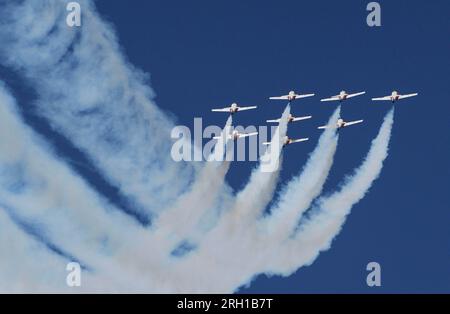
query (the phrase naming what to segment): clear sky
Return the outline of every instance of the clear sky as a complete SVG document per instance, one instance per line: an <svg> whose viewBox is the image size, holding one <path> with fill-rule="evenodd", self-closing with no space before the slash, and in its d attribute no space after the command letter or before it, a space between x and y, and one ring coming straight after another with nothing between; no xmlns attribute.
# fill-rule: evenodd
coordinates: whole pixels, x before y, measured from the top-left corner
<svg viewBox="0 0 450 314"><path fill-rule="evenodd" d="M312 114L314 119L290 127L290 136L310 136L310 143L289 147L282 173L283 181L298 172L313 148L319 135L315 127L325 121L335 107L335 103L320 103L319 98L333 95L343 89L350 92L364 90L367 94L343 104L342 116L347 119L365 119L365 124L343 131L335 163L325 190L332 191L343 177L361 162L384 116L393 104L371 102L370 97L387 95L394 89L404 93L419 92L419 97L396 104L395 120L389 155L381 175L365 198L355 206L343 229L330 250L320 255L313 265L302 268L288 278L261 276L240 292L363 292L450 292L450 196L449 192L450 122L449 98L450 48L448 40L450 3L446 1L380 1L382 27L369 28L366 23L366 1L159 1L128 3L101 0L96 2L100 13L114 24L125 53L133 64L151 74L151 84L157 94L156 103L175 116L179 124L192 125L194 117L203 117L206 123L223 125L225 116L209 113L211 108L226 105L234 101L261 106L259 110L236 116L238 125L261 124L265 119L279 116L285 104L269 102L267 98L293 89L304 92L315 92L318 96L293 104L293 114ZM254 163L235 163L227 179L236 190L243 185ZM382 287L370 288L366 285L366 264L372 261L380 263L382 270Z"/></svg>
<svg viewBox="0 0 450 314"><path fill-rule="evenodd" d="M266 119L279 118L286 103L269 101L267 97L284 94L293 89L301 93L316 93L316 97L308 98L292 104L291 112L296 115L313 115L312 119L289 126L289 135L294 138L309 137L310 141L286 148L280 185L299 173L321 132L316 128L325 122L337 106L335 102L323 103L318 100L345 90L349 92L367 91L365 95L350 100L342 104L342 118L349 120L364 119L364 123L342 131L332 171L325 186L325 193L332 193L345 176L361 163L386 114L394 104L390 102L372 102L369 98L388 95L394 90L404 93L418 92L419 96L396 103L394 124L389 153L380 177L365 197L354 207L341 232L333 242L331 249L321 254L311 266L301 268L288 278L259 276L249 286L238 290L243 293L321 293L325 292L390 293L450 292L450 111L449 102L450 46L448 38L450 31L450 1L400 0L381 1L381 27L368 27L366 23L368 1L355 0L339 1L259 1L255 0L127 1L96 0L96 5L102 17L113 25L124 54L134 66L150 74L156 104L179 124L191 127L195 117L203 117L203 123L223 126L227 114L211 113L211 108L221 108L235 101L247 105L257 105L259 109L235 115L234 123L238 125L264 125ZM5 66L0 66L0 78L6 82L21 106L26 123L52 143L58 154L63 155L95 190L127 212L129 205L117 188L81 165L88 163L85 157L69 142L30 112L26 104L35 97L26 82ZM226 177L233 190L239 190L246 182L256 162L235 162ZM366 285L366 264L374 261L381 265L382 287L372 288Z"/></svg>

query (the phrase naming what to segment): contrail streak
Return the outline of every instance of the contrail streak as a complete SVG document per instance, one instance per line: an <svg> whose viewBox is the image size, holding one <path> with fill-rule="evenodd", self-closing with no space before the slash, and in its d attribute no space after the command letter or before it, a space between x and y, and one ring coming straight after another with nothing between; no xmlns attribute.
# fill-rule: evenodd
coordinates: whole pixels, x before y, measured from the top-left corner
<svg viewBox="0 0 450 314"><path fill-rule="evenodd" d="M53 254L42 244L37 241L31 239L10 220L4 208L0 207L0 252L2 252L2 258L0 258L0 293L21 293L25 291L42 292L60 291L64 288L62 282L66 275L65 270L66 263L62 257ZM32 254L33 258L26 258ZM47 271L52 268L52 272Z"/></svg>
<svg viewBox="0 0 450 314"><path fill-rule="evenodd" d="M266 247L269 255L274 246L279 246L281 242L287 239L295 230L300 218L303 214L310 206L312 202L321 192L327 178L332 165L338 142L338 138L335 128L329 128L324 131L319 140L318 144L310 156L300 175L291 180L281 193L280 198L273 209L271 211L271 215L266 217L265 222L269 234ZM330 118L328 124L331 125L335 123L340 115L340 107L338 107Z"/></svg>
<svg viewBox="0 0 450 314"><path fill-rule="evenodd" d="M180 291L187 289L192 292L230 292L247 283L256 275L263 272L268 258L273 259L277 255L269 256L268 251L272 248L285 244L289 233L293 231L295 225L282 237L272 240L274 234L268 231L269 220L260 220L262 211L257 199L259 195L257 191L253 194L249 193L239 206L232 207L237 210L254 211L250 220L241 218L247 216L232 215L233 211L227 212L217 228L201 241L199 249L180 263L181 274L190 269L195 269L201 260L209 260L209 265L203 264L202 270L205 274L205 281L197 281L197 285L179 280ZM306 191L300 191L309 194L302 197L311 201L320 191L329 169L332 158L336 149L337 139L334 129L328 129L321 137L318 146L311 155L307 165L304 169L301 176L290 183L292 191L299 192L296 188L309 187ZM285 226L276 224L288 218L280 215L279 220L275 220L273 228L284 228ZM330 123L336 121L339 114L339 107L330 118ZM217 269L227 269L227 273L217 273ZM312 176L307 183L305 178L303 174ZM297 195L286 194L285 197L301 197ZM283 115L286 119L290 112L286 110ZM299 210L303 208L293 207L292 211ZM283 205L292 205L292 203L283 203ZM304 206L309 206L305 199ZM294 215L286 210L287 215ZM255 181L255 186L261 181ZM253 205L252 202L256 202L258 206ZM249 205L250 209L244 207ZM264 207L268 204L264 202Z"/></svg>
<svg viewBox="0 0 450 314"><path fill-rule="evenodd" d="M38 115L44 116L52 128L62 134L87 156L104 177L120 190L130 204L135 204L135 209L149 215L157 213L170 206L187 187L196 170L190 163L176 163L170 157L170 134L173 124L153 102L154 93L147 85L148 78L125 60L111 26L100 19L91 1L79 0L83 13L83 27L69 29L65 22L66 15L65 4L69 1L29 0L18 3L12 2L2 5L0 19L4 22L0 30L0 62L19 71L22 79L34 87L38 97L32 107Z"/></svg>
<svg viewBox="0 0 450 314"><path fill-rule="evenodd" d="M248 182L244 189L237 194L234 208L231 212L244 225L246 221L250 221L259 218L265 208L272 198L274 194L280 171L282 153L283 145L283 141L287 133L288 119L290 112L290 105L288 104L283 113L279 125L274 133L270 146L262 157L259 167L254 169L251 174ZM279 165L274 169L267 169L271 171L265 171L263 162L268 160Z"/></svg>
<svg viewBox="0 0 450 314"><path fill-rule="evenodd" d="M153 102L154 93L148 86L147 77L126 61L111 26L101 20L91 0L79 0L83 10L83 27L71 30L65 23L67 1L29 0L2 4L0 18L4 22L0 30L0 62L31 86L36 97L27 104L17 103L0 85L0 252L8 253L0 261L0 292L71 292L65 284L65 264L72 258L86 265L80 292L232 292L260 273L288 274L313 261L320 251L327 249L342 226L353 205L363 197L379 174L386 156L393 119L393 111L388 114L363 163L338 191L317 201L308 220L303 215L320 194L333 162L338 139L333 128L325 131L300 174L284 189L269 215L263 215L275 193L281 165L283 141L287 131L290 106L286 106L269 148L263 156L243 189L234 194L225 180L230 162L177 163L171 159L171 130L174 124ZM87 175L72 170L64 161L69 157L58 145L52 146L34 133L16 110L17 106L27 106L26 110L40 116L41 121L83 155L82 163L98 174L144 217L158 217L153 226L129 218L130 211L125 210L86 183ZM219 141L213 149L220 154L224 143ZM180 247L189 247L184 254L172 254ZM339 107L330 118L330 124L339 114ZM233 123L230 116L225 129Z"/></svg>
<svg viewBox="0 0 450 314"><path fill-rule="evenodd" d="M40 246L39 250L19 250L16 255L7 254L7 259L12 262L16 259L27 260L34 257L57 256L49 259L66 262L77 261L87 265L100 279L105 272L122 274L125 270L117 271L115 258L125 251L132 257L140 248L130 240L138 238L151 249L156 244L148 241L148 234L142 227L92 192L81 179L52 154L45 142L38 138L23 124L14 108L14 100L0 84L0 197L1 211L8 217L4 221L5 225L15 224L15 227L4 227L13 230L22 230L21 239L28 238L28 242L22 244ZM9 236L1 236L0 246L11 246ZM47 273L65 271L65 266L60 269L48 269ZM159 252L155 250L151 256L155 259L160 258ZM35 278L40 283L40 279L33 276L29 279ZM58 280L63 283L64 276Z"/></svg>
<svg viewBox="0 0 450 314"><path fill-rule="evenodd" d="M388 155L388 147L393 123L394 109L392 109L385 117L382 125L376 138L373 140L369 151L360 167L356 169L353 174L345 179L340 189L329 196L320 198L313 209L311 218L302 224L296 236L274 253L278 258L274 260L273 265L266 270L270 273L278 273L284 275L288 275L300 267L311 264L319 254L322 251L329 249L332 241L340 231L353 206L361 200L369 190L375 180L379 177L385 160Z"/></svg>
<svg viewBox="0 0 450 314"><path fill-rule="evenodd" d="M154 237L154 241L167 241L170 236L170 242L167 244L169 248L177 242L182 240L197 229L202 217L207 214L207 210L211 211L215 209L216 204L219 193L224 190L225 178L231 163L225 160L225 153L224 149L229 141L228 136L232 123L232 116L230 116L227 121L223 129L222 133L224 141L220 140L214 145L214 153L218 152L221 161L208 161L200 171L191 189L183 195L180 196L172 207L162 212L155 223Z"/></svg>

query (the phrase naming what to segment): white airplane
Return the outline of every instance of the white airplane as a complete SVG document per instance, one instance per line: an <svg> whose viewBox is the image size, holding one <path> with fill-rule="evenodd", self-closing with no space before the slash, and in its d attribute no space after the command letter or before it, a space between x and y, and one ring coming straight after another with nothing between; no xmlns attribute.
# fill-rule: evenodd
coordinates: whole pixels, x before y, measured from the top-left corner
<svg viewBox="0 0 450 314"><path fill-rule="evenodd" d="M288 120L289 124L290 122L294 122L309 119L313 117L311 116L295 117L291 114L289 114ZM271 123L279 123L281 120L281 118L277 119L271 120L266 120L266 122Z"/></svg>
<svg viewBox="0 0 450 314"><path fill-rule="evenodd" d="M309 97L316 95L314 94L296 94L296 92L295 91L291 91L286 95L270 97L269 98L269 99L274 100L287 100L290 102L297 99Z"/></svg>
<svg viewBox="0 0 450 314"><path fill-rule="evenodd" d="M350 126L356 124L362 123L363 121L364 120L359 120L347 122L345 121L341 118L339 118L335 126L329 126L327 125L318 127L318 129L334 128L340 129L344 127Z"/></svg>
<svg viewBox="0 0 450 314"><path fill-rule="evenodd" d="M417 93L408 94L402 95L397 92L398 91L393 91L391 95L383 97L373 98L371 99L374 101L390 101L394 102L401 99L417 96L419 94Z"/></svg>
<svg viewBox="0 0 450 314"><path fill-rule="evenodd" d="M233 114L239 111L241 111L255 109L258 107L256 106L241 107L236 103L232 103L229 107L218 109L213 109L210 111L215 112L228 112L231 114Z"/></svg>
<svg viewBox="0 0 450 314"><path fill-rule="evenodd" d="M240 133L236 130L235 129L232 133L227 135L227 139L231 139L236 140L240 138L243 138L253 136L258 134L258 132L246 133ZM215 139L219 139L222 137L220 136L216 136L212 138Z"/></svg>
<svg viewBox="0 0 450 314"><path fill-rule="evenodd" d="M331 101L341 101L354 97L365 94L365 91L351 94L348 94L346 91L342 90L338 95L330 96L332 97L328 98L321 99L322 102Z"/></svg>
<svg viewBox="0 0 450 314"><path fill-rule="evenodd" d="M295 143L303 142L309 140L309 138L293 139L292 139L287 136L285 136L283 142L283 146L289 145ZM271 142L264 142L263 145L271 145Z"/></svg>

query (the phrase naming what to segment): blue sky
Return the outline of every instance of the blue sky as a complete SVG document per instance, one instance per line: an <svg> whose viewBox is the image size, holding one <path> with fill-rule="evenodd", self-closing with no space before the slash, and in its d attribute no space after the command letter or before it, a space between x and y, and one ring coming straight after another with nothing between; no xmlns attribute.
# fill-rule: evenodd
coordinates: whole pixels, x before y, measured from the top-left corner
<svg viewBox="0 0 450 314"><path fill-rule="evenodd" d="M343 89L350 91L366 90L368 94L343 104L342 116L347 119L365 119L364 124L343 130L334 166L326 186L328 192L333 191L342 178L361 162L384 116L393 104L371 102L370 97L387 95L394 89L404 92L420 92L419 97L396 104L395 120L389 155L381 175L365 198L355 206L343 229L330 250L322 254L311 266L302 268L288 278L260 276L248 287L239 292L276 292L287 293L310 292L359 292L363 293L394 292L450 292L450 196L448 192L450 175L449 161L450 151L448 74L450 69L448 36L450 3L446 1L381 1L382 27L368 28L366 21L368 1L194 1L158 1L129 3L100 0L96 3L101 14L115 26L123 50L132 64L151 74L151 84L157 95L156 102L162 109L175 116L179 124L191 126L195 117L204 117L204 122L223 126L226 116L209 112L211 108L228 104L234 101L259 106L258 111L237 114L235 123L242 125L262 124L265 119L280 116L284 103L270 102L266 98L293 89L306 92L315 92L318 96L292 105L293 114L312 114L314 119L290 127L289 135L310 137L310 142L288 148L281 178L286 181L300 170L320 133L314 128L327 119L335 107L335 103L320 103L319 98L333 95ZM236 190L245 183L254 163L234 163L227 179ZM382 270L382 287L370 288L366 285L366 264L372 261L380 262Z"/></svg>
<svg viewBox="0 0 450 314"><path fill-rule="evenodd" d="M321 254L312 265L301 268L288 278L259 276L239 293L298 293L413 293L450 292L450 169L449 90L448 85L450 47L448 43L450 2L444 0L426 1L381 1L381 27L367 27L367 1L222 1L118 1L96 0L95 4L100 13L115 29L124 55L133 66L150 74L150 84L156 95L155 103L178 124L193 127L194 117L203 117L203 124L224 125L227 115L209 111L236 102L246 105L258 105L257 110L240 113L234 116L234 125L265 125L265 120L280 117L286 103L269 101L267 97L283 94L293 89L301 93L314 92L316 96L293 103L290 111L295 115L313 115L312 119L290 125L288 133L292 138L309 137L310 141L286 147L279 188L299 173L321 134L317 127L327 121L338 104L318 101L344 90L350 92L367 91L366 95L352 99L342 104L341 116L347 120L365 119L363 124L342 130L333 166L325 186L325 195L334 192L344 177L360 165L386 114L394 104L387 102L371 102L371 97L388 95L394 89L402 93L418 92L420 96L395 103L394 123L388 156L381 173L366 196L354 207L342 230L333 242L331 249ZM0 76L16 100L23 121L50 146L40 145L66 162L94 193L144 224L151 220L142 204L156 206L157 200L148 201L147 178L144 174L152 166L146 158L131 161L124 169L139 170L136 178L112 180L108 166L130 161L122 156L107 156L106 170L92 159L92 152L76 131L73 137L64 128L64 122L86 123L79 107L89 107L90 96L102 98L94 104L102 110L116 109L110 122L99 121L98 134L110 123L118 124L119 133L136 132L136 143L119 142L123 151L131 148L130 156L146 156L146 145L138 145L139 153L133 145L146 138L148 127L141 118L133 98L123 107L120 87L135 88L136 81L111 82L104 76L118 69L99 69L99 77L111 84L103 90L83 93L91 69L88 65L79 82L70 72L62 80L74 89L74 103L66 96L58 107L58 96L71 94L47 82L58 82L28 75L41 66L39 61L60 34L71 34L69 29L56 24L61 33L49 31L41 48L35 41L30 46L36 49L36 58L24 59L24 65L36 65L31 70L14 68L9 61L0 61ZM48 246L49 250L66 259L76 257L77 245L59 246L54 243L68 243L72 239L61 239L32 225L21 228ZM256 162L234 162L226 178L233 190L238 191L245 185ZM382 287L371 288L366 285L366 264L374 261L381 265ZM18 50L11 54L10 34L0 31L4 45L0 52L10 57L27 55L28 51ZM57 51L42 63L43 69L55 75L64 65L56 64L56 71L44 68L59 58ZM176 172L179 187L170 186L172 191L183 186L182 174ZM71 60L72 46L66 47L67 52L59 57ZM55 108L63 117L59 119L48 114ZM142 188L143 200L135 197L135 189ZM131 198L127 197L127 182L131 182ZM114 134L110 138L117 140L127 136ZM69 119L73 113L77 120L64 120L66 112ZM37 26L47 21L33 18ZM128 128L124 121L137 122ZM114 99L117 85L119 98ZM90 64L90 58L79 58ZM93 85L103 87L101 80ZM100 52L97 57L110 56ZM71 208L78 204L64 204Z"/></svg>

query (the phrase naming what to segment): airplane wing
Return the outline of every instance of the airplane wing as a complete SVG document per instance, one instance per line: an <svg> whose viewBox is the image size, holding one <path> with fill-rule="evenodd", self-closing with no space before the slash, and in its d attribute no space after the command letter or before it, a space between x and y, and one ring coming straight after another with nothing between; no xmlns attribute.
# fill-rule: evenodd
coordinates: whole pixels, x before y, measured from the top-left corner
<svg viewBox="0 0 450 314"><path fill-rule="evenodd" d="M271 123L278 123L282 120L280 119L275 119L273 120L266 120L266 122Z"/></svg>
<svg viewBox="0 0 450 314"><path fill-rule="evenodd" d="M322 102L331 101L335 101L339 100L339 97L337 96L331 96L333 97L321 99L320 101Z"/></svg>
<svg viewBox="0 0 450 314"><path fill-rule="evenodd" d="M253 133L248 133L240 134L239 137L240 138L248 137L253 136L258 134L258 132L251 132Z"/></svg>
<svg viewBox="0 0 450 314"><path fill-rule="evenodd" d="M307 97L311 97L315 95L316 94L308 94L298 95L299 94L295 95L295 99L305 98Z"/></svg>
<svg viewBox="0 0 450 314"><path fill-rule="evenodd" d="M288 95L283 95L285 96L279 96L269 97L269 99L274 100L288 100Z"/></svg>
<svg viewBox="0 0 450 314"><path fill-rule="evenodd" d="M345 127L352 125L357 124L364 122L362 121L364 120L355 120L357 121L345 122L344 128Z"/></svg>
<svg viewBox="0 0 450 314"><path fill-rule="evenodd" d="M247 110L255 109L258 107L256 106L250 106L246 107L238 107L238 111L242 111Z"/></svg>
<svg viewBox="0 0 450 314"><path fill-rule="evenodd" d="M214 109L210 110L213 112L230 112L230 107L226 107L228 108Z"/></svg>
<svg viewBox="0 0 450 314"><path fill-rule="evenodd" d="M391 96L386 96L384 97L372 98L373 101L389 101L391 100Z"/></svg>
<svg viewBox="0 0 450 314"><path fill-rule="evenodd" d="M365 91L361 92L360 92L352 94L347 95L347 98L350 98L365 94Z"/></svg>
<svg viewBox="0 0 450 314"><path fill-rule="evenodd" d="M222 138L222 136L216 136L212 138L215 139L217 140ZM226 138L229 139L231 138L229 134Z"/></svg>
<svg viewBox="0 0 450 314"><path fill-rule="evenodd" d="M298 121L304 120L312 118L312 116L306 116L302 117L296 117L292 120L293 122Z"/></svg>
<svg viewBox="0 0 450 314"><path fill-rule="evenodd" d="M297 143L307 141L310 139L308 138L300 138L302 139L298 139L292 140L291 145L293 143Z"/></svg>
<svg viewBox="0 0 450 314"><path fill-rule="evenodd" d="M318 129L322 129L333 128L337 128L337 126L335 125L326 125L322 126L319 126Z"/></svg>
<svg viewBox="0 0 450 314"><path fill-rule="evenodd" d="M419 93L415 93L411 94L401 95L400 94L399 99L401 99L417 96L418 94Z"/></svg>

